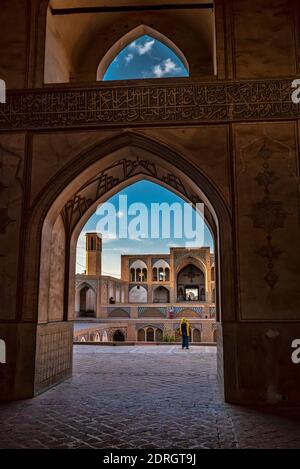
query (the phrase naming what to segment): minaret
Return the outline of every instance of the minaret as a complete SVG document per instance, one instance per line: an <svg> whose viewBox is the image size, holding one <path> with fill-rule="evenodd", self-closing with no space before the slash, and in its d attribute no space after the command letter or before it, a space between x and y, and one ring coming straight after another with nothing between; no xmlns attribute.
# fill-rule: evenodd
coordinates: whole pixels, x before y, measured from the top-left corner
<svg viewBox="0 0 300 469"><path fill-rule="evenodd" d="M86 275L101 276L102 250L102 239L100 234L96 233L86 233Z"/></svg>

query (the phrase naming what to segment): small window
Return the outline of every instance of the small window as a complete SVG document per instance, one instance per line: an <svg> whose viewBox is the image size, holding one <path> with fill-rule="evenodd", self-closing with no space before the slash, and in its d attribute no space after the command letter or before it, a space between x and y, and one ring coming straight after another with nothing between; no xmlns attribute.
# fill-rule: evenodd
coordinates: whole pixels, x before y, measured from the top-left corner
<svg viewBox="0 0 300 469"><path fill-rule="evenodd" d="M157 78L184 77L190 76L185 65L178 56L167 46L158 40L148 35L143 35L124 48L114 59L108 67L103 77L103 81L112 80L121 80L136 79Z"/></svg>

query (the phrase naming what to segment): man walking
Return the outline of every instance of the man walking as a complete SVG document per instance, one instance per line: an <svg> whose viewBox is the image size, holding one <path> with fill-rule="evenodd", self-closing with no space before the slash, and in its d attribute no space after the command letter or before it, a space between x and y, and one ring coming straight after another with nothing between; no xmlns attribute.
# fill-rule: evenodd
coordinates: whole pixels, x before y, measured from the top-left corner
<svg viewBox="0 0 300 469"><path fill-rule="evenodd" d="M189 349L189 342L190 330L190 326L188 321L186 318L182 318L180 324L180 334L182 337L182 349L187 348L185 349Z"/></svg>

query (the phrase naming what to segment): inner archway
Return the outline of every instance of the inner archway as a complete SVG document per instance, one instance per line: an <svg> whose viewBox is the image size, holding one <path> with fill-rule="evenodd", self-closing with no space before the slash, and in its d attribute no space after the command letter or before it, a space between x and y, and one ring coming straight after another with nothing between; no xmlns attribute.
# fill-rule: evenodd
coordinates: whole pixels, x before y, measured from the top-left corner
<svg viewBox="0 0 300 469"><path fill-rule="evenodd" d="M106 200L114 193L132 182L142 179L148 179L170 189L194 204L198 201L205 202L204 217L215 239L215 276L219 286L217 293L217 304L218 318L232 315L232 276L225 273L231 272L231 240L229 235L230 219L227 206L207 178L192 165L167 147L135 134L126 134L110 140L104 144L98 145L79 157L72 166L66 167L44 193L44 197L36 200L28 231L28 256L26 266L27 275L33 279L40 275L39 289L28 289L25 293L25 307L32 308L37 298L39 306L37 313L39 333L49 328L52 322L51 311L47 300L49 287L49 270L51 255L52 230L57 227L57 220L61 219L61 226L64 226L65 248L64 256L60 256L61 268L64 273L63 306L60 310L59 326L70 339L66 346L69 352L72 346L72 321L74 317L74 281L76 257L75 250L78 236L87 219L101 201ZM43 354L43 362L37 361L37 370L52 358L50 346L49 353ZM70 366L58 371L60 376L69 376L71 370L71 359ZM37 380L35 390L39 392L47 387L47 383L39 383ZM39 235L41 242L40 247L30 241L31 237ZM39 247L41 252L40 263L28 260L39 259ZM57 376L51 376L51 383L55 382ZM105 182L99 185L100 180ZM219 268L222 260L222 269ZM32 286L36 285L33 280Z"/></svg>
<svg viewBox="0 0 300 469"><path fill-rule="evenodd" d="M147 35L155 40L160 42L177 56L183 65L184 69L192 76L212 76L217 74L214 11L202 9L197 12L191 11L189 15L183 15L181 10L161 14L160 10L148 12L146 18L143 12L137 12L129 18L125 11L120 15L116 26L113 15L103 13L99 15L83 11L78 22L78 15L62 15L53 13L49 0L40 0L36 21L38 30L37 53L37 69L35 73L35 82L37 86L56 83L90 83L102 80L107 69L118 54L128 45L142 36ZM167 71L161 62L158 71ZM173 29L172 24L180 24L181 28ZM191 30L193 34L185 34Z"/></svg>

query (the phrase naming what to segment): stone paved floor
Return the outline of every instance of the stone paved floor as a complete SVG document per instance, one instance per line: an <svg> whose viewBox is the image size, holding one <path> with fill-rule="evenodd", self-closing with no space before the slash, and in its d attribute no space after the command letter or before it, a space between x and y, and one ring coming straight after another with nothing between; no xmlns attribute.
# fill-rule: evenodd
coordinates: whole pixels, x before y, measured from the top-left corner
<svg viewBox="0 0 300 469"><path fill-rule="evenodd" d="M246 447L269 448L300 448L300 409L282 410L248 409L223 403L216 381L216 353L214 347L195 347L188 351L183 351L176 346L100 347L83 345L75 347L73 377L33 400L0 404L0 448L189 448L242 448Z"/></svg>

